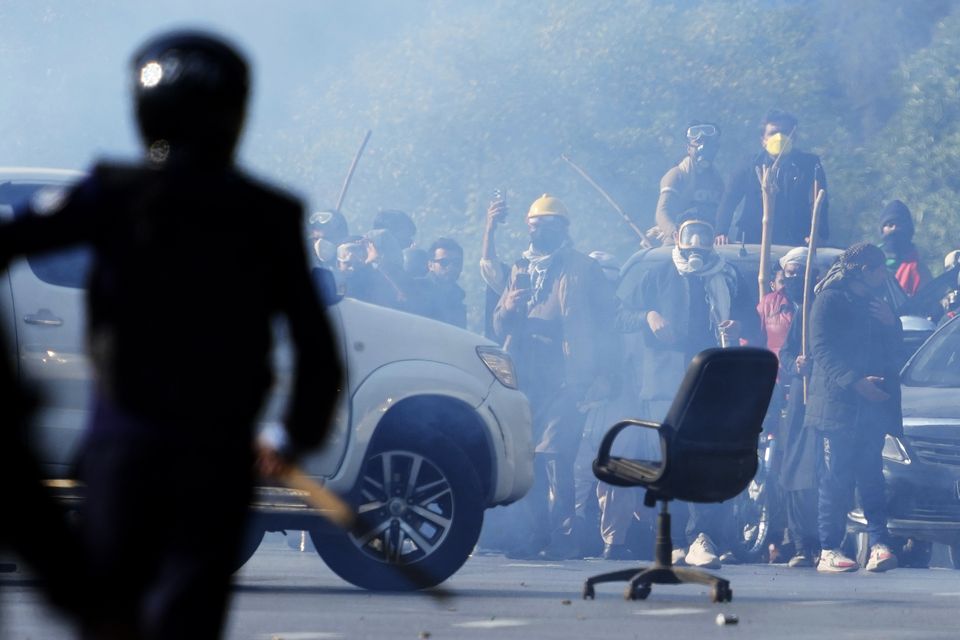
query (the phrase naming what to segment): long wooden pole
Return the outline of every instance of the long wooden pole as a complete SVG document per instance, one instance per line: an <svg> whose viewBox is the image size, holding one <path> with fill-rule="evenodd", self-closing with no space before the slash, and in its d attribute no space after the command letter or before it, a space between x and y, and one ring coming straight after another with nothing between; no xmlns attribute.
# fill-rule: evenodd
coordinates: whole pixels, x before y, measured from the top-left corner
<svg viewBox="0 0 960 640"><path fill-rule="evenodd" d="M757 167L758 177L760 181L763 213L762 218L762 229L758 275L758 300L762 300L767 291L769 279L769 260L772 241L772 222L775 211L776 179L776 172L774 165Z"/></svg>
<svg viewBox="0 0 960 640"><path fill-rule="evenodd" d="M372 130L367 130L359 148L356 153L346 176L336 203L335 211L340 212L343 203L352 178L354 174L360 158L372 134Z"/></svg>
<svg viewBox="0 0 960 640"><path fill-rule="evenodd" d="M640 239L642 248L651 248L650 243L643 231L637 227L625 212L601 186L579 166L574 162L565 154L561 154L561 158L566 162L597 191L598 191L622 218L627 225L635 232Z"/></svg>
<svg viewBox="0 0 960 640"><path fill-rule="evenodd" d="M806 359L808 348L808 333L810 309L812 305L813 279L820 213L825 193L815 181L816 196L814 202L811 223L811 229L808 241L808 253L805 267L803 297L801 311L801 355ZM803 374L803 400L806 405L808 390L808 376Z"/></svg>
<svg viewBox="0 0 960 640"><path fill-rule="evenodd" d="M777 175L784 151L789 145L795 131L795 127L786 138L786 140L770 166L756 167L757 175L760 182L763 211L760 262L758 273L758 287L759 295L758 300L762 300L767 290L769 279L769 267L770 249L772 242L772 228L775 211L775 197L778 189L777 180Z"/></svg>

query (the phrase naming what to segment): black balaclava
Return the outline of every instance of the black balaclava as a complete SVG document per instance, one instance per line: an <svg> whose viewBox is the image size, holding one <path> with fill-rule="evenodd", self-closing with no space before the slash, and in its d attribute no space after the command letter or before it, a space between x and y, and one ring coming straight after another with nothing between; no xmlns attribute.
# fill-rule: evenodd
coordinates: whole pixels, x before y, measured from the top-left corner
<svg viewBox="0 0 960 640"><path fill-rule="evenodd" d="M881 247L886 255L888 266L891 266L891 260L895 265L912 246L912 238L914 234L914 226L909 208L901 200L892 200L885 207L880 220L881 234L884 226L890 223L896 224L896 229L881 237Z"/></svg>
<svg viewBox="0 0 960 640"><path fill-rule="evenodd" d="M560 248L568 237L566 225L555 223L538 227L530 232L531 245L538 251L544 254L550 254Z"/></svg>

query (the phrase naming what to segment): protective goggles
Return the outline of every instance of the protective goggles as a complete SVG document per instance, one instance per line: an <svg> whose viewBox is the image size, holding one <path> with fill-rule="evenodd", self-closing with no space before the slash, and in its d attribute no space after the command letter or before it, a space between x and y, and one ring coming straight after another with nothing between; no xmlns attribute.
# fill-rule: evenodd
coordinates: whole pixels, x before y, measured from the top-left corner
<svg viewBox="0 0 960 640"><path fill-rule="evenodd" d="M691 249L695 248L706 249L711 249L713 245L714 235L714 230L711 224L702 221L690 220L681 224L678 234L678 239L677 246L681 249Z"/></svg>
<svg viewBox="0 0 960 640"><path fill-rule="evenodd" d="M330 211L318 211L313 213L309 216L308 223L311 225L324 225L328 223L332 220L334 213Z"/></svg>
<svg viewBox="0 0 960 640"><path fill-rule="evenodd" d="M706 137L714 137L719 135L719 130L714 124L700 124L689 127L685 133L689 141L697 141Z"/></svg>

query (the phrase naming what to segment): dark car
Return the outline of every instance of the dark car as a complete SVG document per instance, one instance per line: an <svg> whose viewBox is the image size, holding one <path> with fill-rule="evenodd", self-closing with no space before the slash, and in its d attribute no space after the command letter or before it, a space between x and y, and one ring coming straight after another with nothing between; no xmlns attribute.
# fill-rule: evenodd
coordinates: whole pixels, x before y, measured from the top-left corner
<svg viewBox="0 0 960 640"><path fill-rule="evenodd" d="M960 568L960 322L955 318L935 332L910 359L902 371L903 415L904 434L901 438L887 436L883 454L889 513L888 528L901 542L910 541L905 552L909 564L923 565L929 562L931 543L938 542L947 545L954 568ZM862 511L851 512L852 529L858 533L858 553L863 555L866 546L861 527L864 523Z"/></svg>

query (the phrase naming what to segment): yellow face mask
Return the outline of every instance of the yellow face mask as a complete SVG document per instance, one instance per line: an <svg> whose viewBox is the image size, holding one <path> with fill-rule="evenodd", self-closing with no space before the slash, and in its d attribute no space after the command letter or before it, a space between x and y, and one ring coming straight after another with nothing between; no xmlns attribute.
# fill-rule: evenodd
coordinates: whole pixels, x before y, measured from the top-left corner
<svg viewBox="0 0 960 640"><path fill-rule="evenodd" d="M792 147L792 141L789 137L782 133L778 133L767 138L765 145L765 149L771 156L775 156L788 153Z"/></svg>

